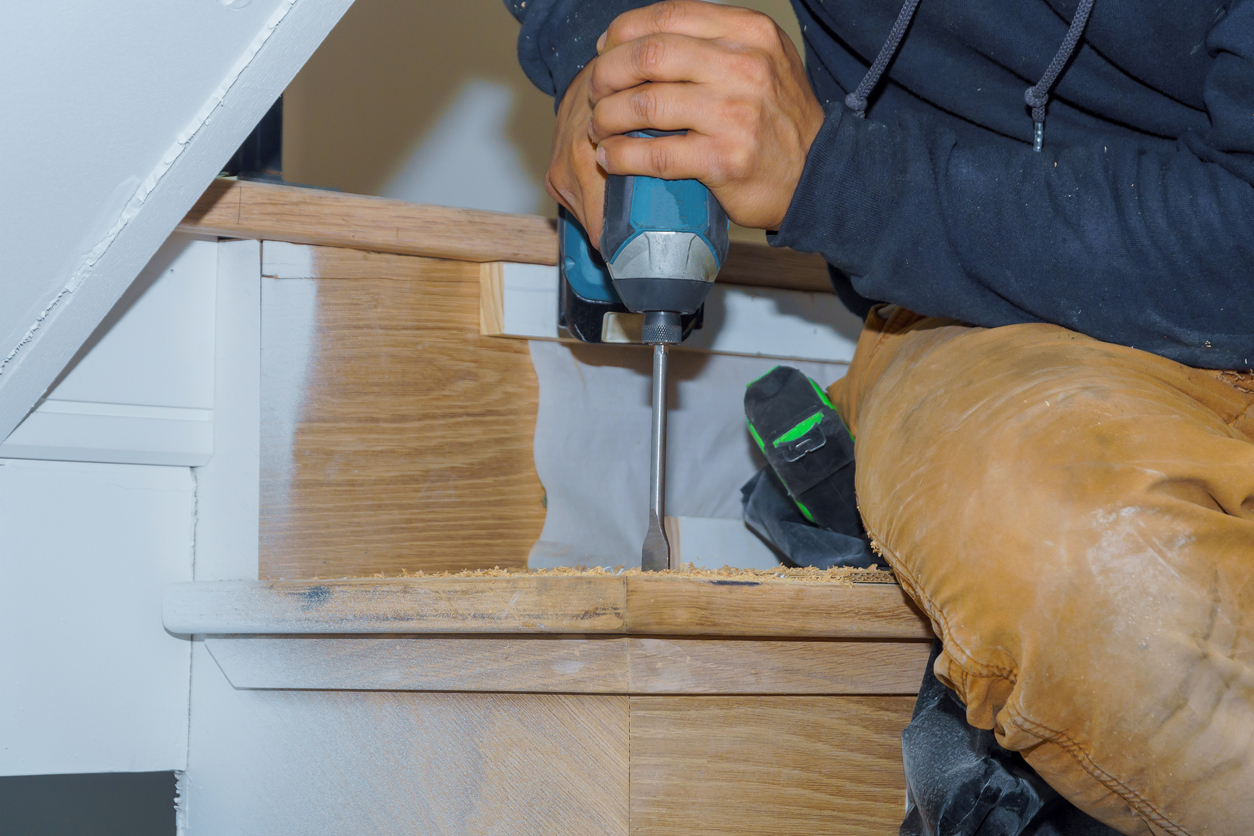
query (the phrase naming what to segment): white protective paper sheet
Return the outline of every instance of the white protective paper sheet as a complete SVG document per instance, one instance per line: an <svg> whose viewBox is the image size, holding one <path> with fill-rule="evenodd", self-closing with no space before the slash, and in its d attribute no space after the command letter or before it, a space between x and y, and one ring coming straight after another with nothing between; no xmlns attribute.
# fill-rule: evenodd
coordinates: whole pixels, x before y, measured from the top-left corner
<svg viewBox="0 0 1254 836"><path fill-rule="evenodd" d="M541 538L529 554L532 569L565 566L638 567L648 513L648 457L650 441L651 348L644 346L611 346L532 341L529 347L539 382L539 407L535 440L535 466L547 493L547 515ZM740 487L765 463L747 431L743 409L745 385L782 362L798 368L824 386L845 375L846 364L806 362L696 352L672 350L668 389L669 413L667 453L666 513L671 516L741 518Z"/></svg>

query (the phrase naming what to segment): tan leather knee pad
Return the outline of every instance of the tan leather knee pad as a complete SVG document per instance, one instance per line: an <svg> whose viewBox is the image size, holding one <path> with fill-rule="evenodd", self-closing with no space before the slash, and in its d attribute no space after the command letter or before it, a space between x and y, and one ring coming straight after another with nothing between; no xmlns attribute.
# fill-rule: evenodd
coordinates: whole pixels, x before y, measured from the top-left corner
<svg viewBox="0 0 1254 836"><path fill-rule="evenodd" d="M972 329L890 309L870 319L848 377L832 393L857 433L859 503L869 532L945 641L935 672L962 697L973 725L995 729L1003 746L1020 750L1047 780L1081 808L1126 833L1236 833L1254 828L1254 756L1254 445L1241 429L1254 395L1218 375L1044 325Z"/></svg>

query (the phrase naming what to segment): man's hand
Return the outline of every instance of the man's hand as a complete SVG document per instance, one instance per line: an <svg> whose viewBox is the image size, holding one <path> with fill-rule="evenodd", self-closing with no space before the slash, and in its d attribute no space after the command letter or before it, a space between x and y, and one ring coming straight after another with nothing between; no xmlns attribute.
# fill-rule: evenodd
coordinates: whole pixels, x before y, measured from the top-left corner
<svg viewBox="0 0 1254 836"><path fill-rule="evenodd" d="M752 228L777 229L791 201L810 146L825 117L805 77L802 61L793 45L769 17L749 10L690 0L669 0L622 14L611 25L598 44L599 54L572 83L559 109L554 152L546 183L552 195L580 218L595 244L600 235L604 173L589 169L585 156L595 143L594 159L605 173L651 175L667 179L698 179L710 188L734 222ZM627 138L622 133L648 129L689 131L686 135L654 138ZM576 137L579 120L585 120L586 143Z"/></svg>
<svg viewBox="0 0 1254 836"><path fill-rule="evenodd" d="M605 174L596 161L596 144L590 139L588 130L592 111L588 89L588 83L597 59L593 59L571 82L558 108L550 166L546 174L545 187L551 197L575 215L588 233L592 244L599 249L604 204Z"/></svg>

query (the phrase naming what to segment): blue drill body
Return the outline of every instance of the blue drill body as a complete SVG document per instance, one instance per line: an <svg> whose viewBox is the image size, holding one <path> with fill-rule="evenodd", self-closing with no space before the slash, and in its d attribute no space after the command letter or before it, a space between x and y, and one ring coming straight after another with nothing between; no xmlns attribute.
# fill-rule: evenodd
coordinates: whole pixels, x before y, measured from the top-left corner
<svg viewBox="0 0 1254 836"><path fill-rule="evenodd" d="M703 184L695 180L663 180L649 177L612 175L607 179L600 249L619 297L630 311L645 313L646 342L679 343L678 316L697 312L704 300L728 252L728 219L720 204ZM658 136L656 132L635 132L632 136Z"/></svg>
<svg viewBox="0 0 1254 836"><path fill-rule="evenodd" d="M600 340L602 311L619 310L619 301L631 312L643 314L642 342L654 345L653 368L649 520L642 548L642 568L653 572L676 567L662 527L664 508L668 347L683 340L683 321L699 311L728 252L728 219L720 204L703 184L695 180L668 181L655 178L611 175L607 180L599 259L581 228L567 217L559 223L560 267L563 280L562 315L569 330L578 336L595 333ZM657 132L636 133L631 136L658 136ZM572 310L576 298L583 310Z"/></svg>

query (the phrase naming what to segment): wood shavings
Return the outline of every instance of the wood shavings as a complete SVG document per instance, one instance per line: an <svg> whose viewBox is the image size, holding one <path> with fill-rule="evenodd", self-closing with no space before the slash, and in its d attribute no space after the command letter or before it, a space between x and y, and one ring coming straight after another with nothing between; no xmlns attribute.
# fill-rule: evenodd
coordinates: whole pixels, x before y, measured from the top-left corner
<svg viewBox="0 0 1254 836"><path fill-rule="evenodd" d="M684 563L679 570L650 573L621 566L610 569L599 567L560 567L531 571L527 570L494 568L428 573L420 571L412 572L402 568L397 576L377 573L368 576L375 579L396 578L494 578L525 576L548 577L629 576L683 577L706 580L761 582L828 583L848 586L857 583L896 583L893 573L875 566L865 569L841 567L826 570L806 567L782 567L770 570L744 569L725 566L716 570L699 568L690 563Z"/></svg>

